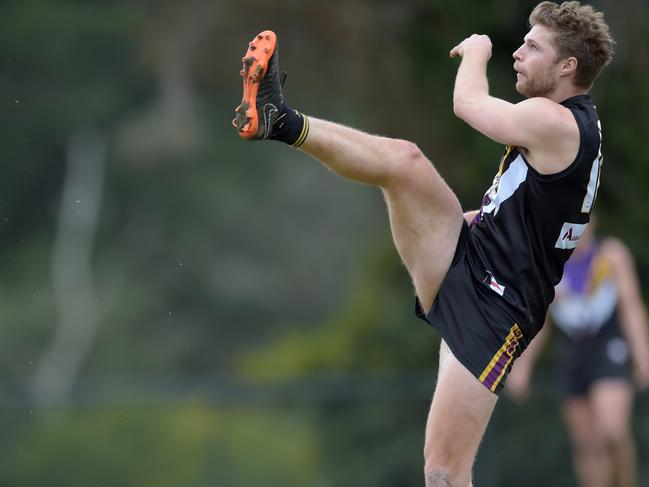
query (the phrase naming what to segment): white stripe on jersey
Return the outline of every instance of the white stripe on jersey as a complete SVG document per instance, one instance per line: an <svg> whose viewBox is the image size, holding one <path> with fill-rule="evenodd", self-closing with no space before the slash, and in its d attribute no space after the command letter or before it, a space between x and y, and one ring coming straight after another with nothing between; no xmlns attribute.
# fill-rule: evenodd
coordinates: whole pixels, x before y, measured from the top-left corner
<svg viewBox="0 0 649 487"><path fill-rule="evenodd" d="M497 177L487 194L490 200L490 204L483 206L482 213L494 213L494 217L497 214L500 206L504 201L511 197L520 185L526 180L528 169L520 153L517 158L511 163L507 169L499 178Z"/></svg>
<svg viewBox="0 0 649 487"><path fill-rule="evenodd" d="M600 184L600 172L603 161L602 150L602 131L599 119L597 122L600 139L598 154L592 164L586 195L582 204L581 213L590 213Z"/></svg>

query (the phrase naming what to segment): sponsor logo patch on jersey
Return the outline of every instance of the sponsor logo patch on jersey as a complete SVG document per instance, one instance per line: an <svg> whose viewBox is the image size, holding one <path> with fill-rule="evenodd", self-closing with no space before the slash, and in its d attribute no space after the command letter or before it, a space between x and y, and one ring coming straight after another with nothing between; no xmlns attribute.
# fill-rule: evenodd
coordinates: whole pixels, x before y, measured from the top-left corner
<svg viewBox="0 0 649 487"><path fill-rule="evenodd" d="M506 287L498 282L493 275L491 271L486 270L486 276L483 280L484 283L488 284L489 288L501 296L503 296L505 291Z"/></svg>
<svg viewBox="0 0 649 487"><path fill-rule="evenodd" d="M559 234L555 247L561 249L574 249L577 245L580 238L586 228L587 224L566 223L565 222Z"/></svg>
<svg viewBox="0 0 649 487"><path fill-rule="evenodd" d="M506 287L497 282L495 278L491 275L490 282L490 288L495 291L495 292L501 296L503 296Z"/></svg>

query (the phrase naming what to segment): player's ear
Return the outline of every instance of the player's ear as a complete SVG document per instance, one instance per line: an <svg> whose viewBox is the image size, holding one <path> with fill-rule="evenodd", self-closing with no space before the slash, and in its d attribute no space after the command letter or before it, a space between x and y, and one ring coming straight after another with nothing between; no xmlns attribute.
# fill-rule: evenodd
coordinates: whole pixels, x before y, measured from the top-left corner
<svg viewBox="0 0 649 487"><path fill-rule="evenodd" d="M567 58L560 61L561 70L560 73L563 76L568 76L572 74L576 71L578 63L577 59L573 56Z"/></svg>

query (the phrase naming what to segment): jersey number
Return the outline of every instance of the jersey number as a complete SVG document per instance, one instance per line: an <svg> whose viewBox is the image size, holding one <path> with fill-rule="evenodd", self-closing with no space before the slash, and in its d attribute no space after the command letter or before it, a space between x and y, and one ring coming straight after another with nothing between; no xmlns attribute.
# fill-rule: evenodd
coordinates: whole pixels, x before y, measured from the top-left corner
<svg viewBox="0 0 649 487"><path fill-rule="evenodd" d="M583 201L581 211L583 213L590 213L591 211L596 197L600 182L600 172L603 161L602 150L602 132L600 123L598 120L598 125L600 140L598 155L593 162L591 169L587 188L587 192Z"/></svg>

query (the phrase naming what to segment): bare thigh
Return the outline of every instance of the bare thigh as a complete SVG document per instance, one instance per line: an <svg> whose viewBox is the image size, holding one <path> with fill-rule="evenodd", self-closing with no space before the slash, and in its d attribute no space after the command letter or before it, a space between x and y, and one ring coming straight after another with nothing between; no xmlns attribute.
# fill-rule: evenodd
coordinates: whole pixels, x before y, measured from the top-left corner
<svg viewBox="0 0 649 487"><path fill-rule="evenodd" d="M425 310L429 310L451 265L464 219L462 209L456 196L431 163L414 147L413 152L400 177L393 178L390 185L383 188L389 214L391 230L396 247L412 279L418 296Z"/></svg>
<svg viewBox="0 0 649 487"><path fill-rule="evenodd" d="M608 439L614 439L622 437L626 437L629 433L632 408L633 392L631 386L626 380L618 379L608 379L598 381L593 385L590 395L590 399L598 428L604 435Z"/></svg>
<svg viewBox="0 0 649 487"><path fill-rule="evenodd" d="M338 175L355 181L383 188L388 208L392 233L398 251L410 274L423 307L429 309L451 264L463 220L463 213L458 199L417 145L408 141L372 135L341 125L309 117L310 123L309 135L300 149L326 166Z"/></svg>
<svg viewBox="0 0 649 487"><path fill-rule="evenodd" d="M576 397L564 400L561 407L561 412L573 445L578 448L585 448L601 444L601 436L596 423L593 409L587 397Z"/></svg>
<svg viewBox="0 0 649 487"><path fill-rule="evenodd" d="M427 471L439 470L448 472L450 485L461 487L471 485L471 470L481 441L497 400L497 396L484 387L452 354L443 340L440 350L440 364L437 384L427 421L424 453Z"/></svg>

